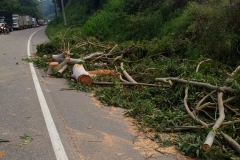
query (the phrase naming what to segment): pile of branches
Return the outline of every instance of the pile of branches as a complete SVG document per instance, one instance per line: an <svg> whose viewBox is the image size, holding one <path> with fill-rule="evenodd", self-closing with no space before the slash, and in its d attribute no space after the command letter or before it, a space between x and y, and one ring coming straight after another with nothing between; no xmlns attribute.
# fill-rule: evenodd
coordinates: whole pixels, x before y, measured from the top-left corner
<svg viewBox="0 0 240 160"><path fill-rule="evenodd" d="M65 63L58 68L58 72L62 74L65 69L70 67L65 65L68 63L71 64L79 63L83 64L86 62L98 69L107 69L112 71L110 75L118 76L119 80L118 84L155 87L166 88L172 88L177 85L185 85L185 95L183 99L183 103L186 113L185 118L187 119L191 118L194 122L195 125L187 126L173 126L164 128L162 131L167 132L182 132L182 131L208 128L210 129L201 148L205 151L210 150L217 134L222 136L229 145L231 147L238 153L240 153L240 146L237 141L226 133L224 133L224 128L228 125L236 124L240 122L240 118L236 117L239 113L239 109L235 106L231 106L230 103L236 101L239 97L239 90L232 88L230 83L234 78L235 74L239 74L240 67L238 67L231 73L226 73L229 77L223 82L222 86L201 82L194 80L184 79L182 75L174 77L155 77L154 83L148 83L143 81L139 82L137 79L144 79L142 78L138 78L138 73L134 73L134 76L132 76L133 73L130 66L128 66L128 70L124 68L124 63L131 52L135 47L130 47L123 50L119 50L118 45L110 46L111 45L104 46L97 43L87 41L82 43L77 44L71 48L63 49L63 53L59 55L52 55L52 61L60 61L60 65L63 61ZM64 60L74 54L70 52L74 49L84 47L91 47L91 46L99 49L99 51L85 55L81 55L81 58L72 58L71 60L65 61ZM198 90L202 90L200 99L194 99L195 103L188 104L189 87L198 87ZM99 85L114 85L117 83L107 81L101 82L93 80L92 84ZM197 73L200 69L202 64L212 60L208 59L200 62L197 64L195 72ZM226 110L230 111L228 117L232 120L225 120L226 116ZM158 68L149 68L146 70L158 70ZM215 118L211 116L215 114Z"/></svg>

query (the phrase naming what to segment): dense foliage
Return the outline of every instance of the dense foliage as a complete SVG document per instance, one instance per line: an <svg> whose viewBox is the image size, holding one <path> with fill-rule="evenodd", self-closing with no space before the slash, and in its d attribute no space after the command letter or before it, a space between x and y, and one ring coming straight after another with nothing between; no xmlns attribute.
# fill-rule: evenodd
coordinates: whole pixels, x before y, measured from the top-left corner
<svg viewBox="0 0 240 160"><path fill-rule="evenodd" d="M0 10L5 10L10 12L14 14L23 14L30 15L37 18L41 18L42 17L42 13L39 8L39 3L41 3L37 0L1 0L0 3Z"/></svg>
<svg viewBox="0 0 240 160"><path fill-rule="evenodd" d="M61 16L49 24L46 32L52 42L37 46L40 57L45 54L60 53L68 42L72 53L72 57L81 58L90 53L101 51L108 53L108 49L104 50L100 47L88 45L83 47L78 47L87 42L91 42L100 46L117 46L105 62L110 62L107 67L120 71L119 63L123 62L126 70L137 82L160 84L155 82L155 78L175 77L219 86L228 85L235 89L240 90L240 71L236 72L233 76L229 76L240 63L239 43L240 39L240 0L165 0L159 1L153 0L69 0L65 8L68 26L63 26ZM210 89L189 85L175 84L170 88L141 86L127 87L120 84L118 78L110 76L97 76L93 81L114 81L115 87L94 87L95 94L104 105L113 105L128 109L126 115L134 117L143 128L149 128L157 134L152 138L162 145L167 141L161 138L158 134L170 128L182 126L195 126L199 124L188 116L183 102L186 86L189 90L188 95L188 105L193 110L200 100L209 95L205 100L216 102L217 93L211 93ZM240 126L237 122L219 129L211 150L207 152L202 151L202 145L208 133L211 128L189 130L185 132L179 132L177 138L169 140L171 144L175 144L188 155L193 155L201 159L237 159L237 153L223 141L220 131L227 133L240 144L239 130ZM232 97L236 97L228 105L233 110L225 109L226 121L238 120L238 111L239 95L235 93L224 93L224 100ZM207 123L214 122L219 115L214 105L196 114ZM91 63L100 61L95 60L84 63L86 70L96 69ZM87 86L71 83L75 87L82 90L88 90ZM67 70L62 76L68 78L72 70ZM114 60L119 53L120 59ZM36 62L42 64L38 59Z"/></svg>

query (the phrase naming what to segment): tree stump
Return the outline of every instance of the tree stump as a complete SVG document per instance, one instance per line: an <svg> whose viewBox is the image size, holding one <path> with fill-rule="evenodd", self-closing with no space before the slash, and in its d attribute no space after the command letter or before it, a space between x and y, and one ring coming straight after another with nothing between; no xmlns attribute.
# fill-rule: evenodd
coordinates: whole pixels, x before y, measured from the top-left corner
<svg viewBox="0 0 240 160"><path fill-rule="evenodd" d="M92 84L92 79L87 71L86 72L83 66L84 65L77 64L76 63L73 67L73 73L72 77L74 77L77 81L78 82L84 84L90 84L88 85Z"/></svg>

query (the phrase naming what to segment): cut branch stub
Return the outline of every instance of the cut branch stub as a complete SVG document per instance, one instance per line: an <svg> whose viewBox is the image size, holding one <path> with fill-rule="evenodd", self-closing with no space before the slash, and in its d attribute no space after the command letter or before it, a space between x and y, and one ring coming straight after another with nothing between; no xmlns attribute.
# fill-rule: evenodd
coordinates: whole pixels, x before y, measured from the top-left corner
<svg viewBox="0 0 240 160"><path fill-rule="evenodd" d="M47 75L52 75L53 73L53 68L55 68L60 64L57 62L51 62L49 65L47 72Z"/></svg>
<svg viewBox="0 0 240 160"><path fill-rule="evenodd" d="M202 144L202 148L205 152L206 151L210 150L211 146L213 143L214 137L215 139L216 132L212 130L208 133L208 134L206 139L203 145Z"/></svg>
<svg viewBox="0 0 240 160"><path fill-rule="evenodd" d="M79 83L86 84L90 84L88 85L92 84L92 79L87 71L86 72L83 66L84 65L76 64L75 64L73 68L73 73L72 77L74 77Z"/></svg>

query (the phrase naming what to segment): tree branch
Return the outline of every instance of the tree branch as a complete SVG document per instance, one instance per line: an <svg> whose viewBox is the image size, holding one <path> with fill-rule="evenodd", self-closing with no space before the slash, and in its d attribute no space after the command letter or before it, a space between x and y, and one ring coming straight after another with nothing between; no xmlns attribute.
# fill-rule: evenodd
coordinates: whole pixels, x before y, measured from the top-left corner
<svg viewBox="0 0 240 160"><path fill-rule="evenodd" d="M229 92L234 93L238 93L239 91L235 89L233 89L229 87L224 87L214 86L210 84L206 83L199 82L193 81L189 81L182 79L171 77L167 77L169 78L155 78L155 81L166 82L168 82L170 80L180 83L186 84L190 84L196 86L203 87L215 90L222 92L228 91Z"/></svg>
<svg viewBox="0 0 240 160"><path fill-rule="evenodd" d="M186 87L185 91L184 104L185 108L190 116L196 121L204 126L206 126L207 128L208 124L204 122L195 116L190 110L187 103L188 92L188 88Z"/></svg>
<svg viewBox="0 0 240 160"><path fill-rule="evenodd" d="M121 61L121 66L120 66L122 71L123 71L124 76L128 79L128 81L133 83L137 83L126 71L123 67L123 63Z"/></svg>
<svg viewBox="0 0 240 160"><path fill-rule="evenodd" d="M201 61L198 65L196 69L196 72L198 72L200 65L204 62L212 60L210 59L206 59L208 60Z"/></svg>
<svg viewBox="0 0 240 160"><path fill-rule="evenodd" d="M210 149L211 147L216 134L216 129L220 127L225 117L223 102L222 97L223 97L223 93L221 92L219 92L218 95L218 101L219 113L219 117L216 122L212 128L212 129L208 134L206 139L202 147L204 151L206 151Z"/></svg>

